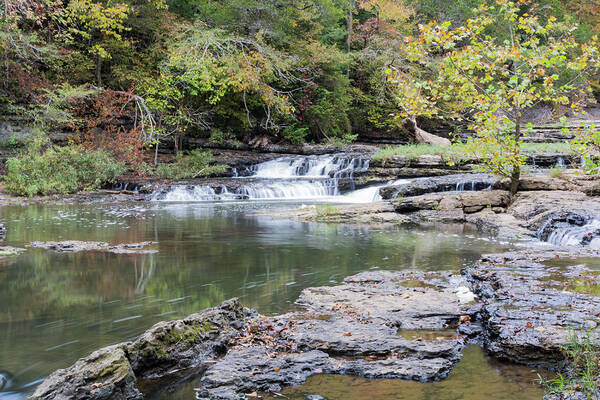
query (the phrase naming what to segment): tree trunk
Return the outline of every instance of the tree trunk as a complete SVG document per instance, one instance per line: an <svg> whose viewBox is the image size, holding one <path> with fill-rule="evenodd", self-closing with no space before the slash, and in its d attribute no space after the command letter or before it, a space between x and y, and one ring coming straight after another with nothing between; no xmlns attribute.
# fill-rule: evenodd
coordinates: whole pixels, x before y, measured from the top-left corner
<svg viewBox="0 0 600 400"><path fill-rule="evenodd" d="M154 167L157 167L158 163L158 153L160 141L160 138L157 138L155 147L154 162Z"/></svg>
<svg viewBox="0 0 600 400"><path fill-rule="evenodd" d="M96 73L97 84L101 89L102 85L101 71L102 65L102 60L100 56L101 55L97 55L96 62Z"/></svg>
<svg viewBox="0 0 600 400"><path fill-rule="evenodd" d="M403 123L403 127L412 138L413 138L415 142L428 144L440 146L451 146L451 141L445 138L435 135L429 133L418 127L415 117L409 117L404 119Z"/></svg>
<svg viewBox="0 0 600 400"><path fill-rule="evenodd" d="M518 190L520 180L521 172L521 167L518 161L514 161L513 164L513 168L511 176L511 181L510 190L512 195L516 194ZM516 149L515 147L516 154L513 155L517 158L520 156L520 146L519 142L521 137L521 129L522 115L520 111L518 111L515 123L515 143Z"/></svg>
<svg viewBox="0 0 600 400"><path fill-rule="evenodd" d="M355 8L354 0L350 0L349 3L349 8L347 16L347 39L346 43L347 47L347 53L350 54L351 50L351 46L353 31L353 16L354 6ZM350 64L349 62L347 69L347 75L349 78L350 74Z"/></svg>

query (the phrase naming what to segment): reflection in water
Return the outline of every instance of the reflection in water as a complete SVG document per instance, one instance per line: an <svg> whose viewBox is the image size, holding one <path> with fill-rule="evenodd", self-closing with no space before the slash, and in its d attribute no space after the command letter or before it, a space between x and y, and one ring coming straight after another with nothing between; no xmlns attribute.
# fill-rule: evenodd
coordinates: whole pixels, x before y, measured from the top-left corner
<svg viewBox="0 0 600 400"><path fill-rule="evenodd" d="M289 204L234 204L223 205L163 205L131 204L80 206L50 206L4 207L0 209L0 219L8 226L7 245L22 247L32 241L71 240L105 241L111 244L157 241L159 253L139 255L92 252L62 254L31 248L8 264L0 265L0 369L12 372L10 389L0 392L0 399L24 396L37 382L53 370L65 367L99 347L133 338L160 320L182 317L236 296L246 305L265 313L277 313L288 309L305 287L340 283L346 276L368 269L458 269L478 259L481 253L501 250L506 246L475 235L460 227L414 231L401 229L383 230L290 221L252 215L253 211L266 207L289 207Z"/></svg>
<svg viewBox="0 0 600 400"><path fill-rule="evenodd" d="M423 383L393 379L370 380L351 376L331 375L316 375L308 378L306 383L301 386L284 388L280 394L291 400L447 400L540 400L545 392L537 382L539 378L536 371L526 367L504 364L487 357L479 346L466 346L463 357L447 379L439 382ZM152 400L188 400L194 398L194 388L198 387L200 381L192 381L180 387L175 393L162 392L152 396ZM266 394L262 398L284 398L279 396L272 397Z"/></svg>
<svg viewBox="0 0 600 400"><path fill-rule="evenodd" d="M369 380L348 376L319 375L309 378L305 385L286 389L281 393L293 400L306 400L306 398L336 400L371 400L375 399L398 400L538 400L543 397L543 390L536 382L537 374L528 368L504 365L488 358L478 346L466 347L462 359L451 374L449 378L441 382L425 383L386 379L380 380Z"/></svg>

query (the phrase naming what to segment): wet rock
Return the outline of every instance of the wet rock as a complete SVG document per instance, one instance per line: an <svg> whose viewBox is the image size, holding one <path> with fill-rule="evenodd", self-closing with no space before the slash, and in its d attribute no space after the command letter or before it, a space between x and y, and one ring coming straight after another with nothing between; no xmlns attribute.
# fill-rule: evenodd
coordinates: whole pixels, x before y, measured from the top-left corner
<svg viewBox="0 0 600 400"><path fill-rule="evenodd" d="M569 393L552 395L548 395L543 397L543 400L590 400L590 397L580 392L575 392L573 393Z"/></svg>
<svg viewBox="0 0 600 400"><path fill-rule="evenodd" d="M322 351L316 350L294 353L268 354L260 347L238 348L231 351L216 365L208 370L201 380L196 395L202 399L245 399L247 394L257 392L280 391L282 387L303 384L310 375L323 373L352 375L375 379L376 378L401 379L423 381L436 380L449 374L455 362L441 358L429 359L425 361L414 357L388 357L377 359L372 357L354 358L335 358Z"/></svg>
<svg viewBox="0 0 600 400"><path fill-rule="evenodd" d="M30 399L35 400L98 399L125 400L142 399L142 395L135 386L135 377L125 351L124 345L120 344L98 350L87 357L79 360L72 367L54 372L38 387Z"/></svg>
<svg viewBox="0 0 600 400"><path fill-rule="evenodd" d="M250 393L280 389L284 386L302 384L309 375L321 373L349 374L370 378L391 378L430 381L446 378L460 358L464 340L455 331L457 326L473 317L470 304L474 298L462 277L446 272L430 272L403 271L399 272L367 272L347 278L342 286L305 289L297 303L304 310L271 317L262 316L245 308L235 299L181 320L158 323L134 341L102 349L65 370L56 371L35 392L33 399L69 398L104 399L135 399L164 387L171 387L198 376L198 398L215 399L241 399ZM419 334L424 329L433 330L433 337ZM448 328L455 333L448 336Z"/></svg>
<svg viewBox="0 0 600 400"><path fill-rule="evenodd" d="M490 191L472 192L459 192L435 193L399 199L395 206L396 211L402 213L413 212L423 210L435 210L448 211L460 209L466 213L472 213L480 211L485 208L500 207L506 207L510 202L511 197L509 192L500 190L488 190Z"/></svg>
<svg viewBox="0 0 600 400"><path fill-rule="evenodd" d="M484 256L477 266L463 271L474 291L482 301L480 316L484 330L484 344L489 353L496 357L514 362L557 370L565 360L561 347L568 343L570 328L579 331L597 327L597 317L600 313L600 302L595 291L600 284L600 277L597 272L578 264L577 257L596 256L595 252L573 248L566 250L532 250ZM572 262L552 264L564 258L572 258ZM592 330L595 340L600 339L600 333Z"/></svg>
<svg viewBox="0 0 600 400"><path fill-rule="evenodd" d="M339 313L355 316L359 315L370 320L377 320L389 325L404 329L440 329L456 323L459 317L467 312L467 307L462 303L456 293L459 283L451 279L450 275L426 274L382 271L380 272L366 272L347 278L343 285L331 287L308 288L303 291L297 303L310 309L322 311L333 310ZM433 282L437 286L411 287L403 286L403 281L410 279L422 282Z"/></svg>
<svg viewBox="0 0 600 400"><path fill-rule="evenodd" d="M200 381L200 386L197 390L197 397L208 399L245 399L247 394L258 391L280 390L283 386L300 385L312 374L325 372L329 363L329 357L326 353L319 351L311 351L303 353L281 354L271 354L262 346L246 348L242 347L231 350L214 366L208 369Z"/></svg>
<svg viewBox="0 0 600 400"><path fill-rule="evenodd" d="M522 221L510 214L505 212L506 211L503 207L499 210L494 208L490 209L487 208L476 213L470 214L465 217L466 222L476 225L478 231L484 233L499 237L511 238L512 239L520 237L533 237L535 233L522 226Z"/></svg>
<svg viewBox="0 0 600 400"><path fill-rule="evenodd" d="M22 248L18 248L10 246L0 246L0 257L8 257L17 255L25 251L26 250Z"/></svg>
<svg viewBox="0 0 600 400"><path fill-rule="evenodd" d="M7 372L0 370L0 392L11 388L12 384L11 374Z"/></svg>
<svg viewBox="0 0 600 400"><path fill-rule="evenodd" d="M563 210L564 211L559 211L552 214L547 217L546 221L538 231L538 238L543 241L547 241L553 233L573 228L574 227L582 227L594 218L590 215L571 211Z"/></svg>
<svg viewBox="0 0 600 400"><path fill-rule="evenodd" d="M71 367L54 372L37 388L31 398L36 400L65 399L100 399L122 400L142 399L142 393L150 393L166 381L177 381L202 373L213 359L226 351L228 341L240 335L240 330L244 328L247 320L256 314L243 307L236 298L222 303L219 307L211 308L181 320L158 323L133 342L129 342L103 348L78 361Z"/></svg>
<svg viewBox="0 0 600 400"><path fill-rule="evenodd" d="M478 191L492 188L493 187L497 188L502 186L499 179L487 174L455 174L443 176L425 178L401 185L393 185L380 189L380 193L383 199L396 199L400 197L404 197L417 196L430 193L457 191Z"/></svg>
<svg viewBox="0 0 600 400"><path fill-rule="evenodd" d="M4 224L0 224L0 241L5 239L6 237L7 230Z"/></svg>
<svg viewBox="0 0 600 400"><path fill-rule="evenodd" d="M103 251L121 254L145 254L158 252L158 250L144 248L157 244L156 242L145 242L114 245L110 245L104 242L76 241L70 240L72 241L51 242L34 242L30 243L30 247L40 248L48 250L52 250L58 252L70 252L93 251Z"/></svg>
<svg viewBox="0 0 600 400"><path fill-rule="evenodd" d="M297 209L281 210L270 210L264 215L280 218L287 218L305 221L311 221L333 223L341 223L377 225L399 225L411 223L411 219L395 212L394 206L388 202L376 202L365 204L353 204L349 205L339 204L329 206L325 209L315 205L304 205Z"/></svg>
<svg viewBox="0 0 600 400"><path fill-rule="evenodd" d="M274 317L261 317L248 326L246 334L236 340L227 354L208 369L199 382L198 394L200 398L221 399L244 399L244 394L272 390L278 391L284 386L301 384L312 374L323 373L348 374L370 378L395 378L422 381L438 380L446 377L460 358L463 340L457 335L430 340L421 338L409 339L398 334L399 329L441 329L450 325L455 326L460 318L469 309L463 298L464 280L448 273L390 272L367 272L350 277L340 286L305 289L297 303L308 310Z"/></svg>
<svg viewBox="0 0 600 400"><path fill-rule="evenodd" d="M144 380L143 385L146 390L163 380L175 372L192 368L191 374L196 374L205 367L205 363L213 358L226 352L229 341L238 336L245 326L247 319L255 315L255 312L244 308L236 298L225 302L218 307L206 310L200 313L193 314L182 320L159 322L133 342L127 345L127 353L133 369L138 379ZM176 375L180 380L180 374Z"/></svg>

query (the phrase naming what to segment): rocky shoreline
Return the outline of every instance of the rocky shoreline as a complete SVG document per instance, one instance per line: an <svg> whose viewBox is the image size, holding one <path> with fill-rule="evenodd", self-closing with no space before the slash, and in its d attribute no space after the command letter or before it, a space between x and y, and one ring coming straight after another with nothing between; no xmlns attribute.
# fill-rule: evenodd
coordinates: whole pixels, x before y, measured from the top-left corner
<svg viewBox="0 0 600 400"><path fill-rule="evenodd" d="M236 298L181 320L158 323L135 340L101 349L66 369L57 371L45 380L32 395L32 399L84 398L89 399L140 399L160 388L176 388L178 384L193 378L198 381L197 396L203 399L242 399L252 393L278 392L282 387L301 384L311 375L324 373L352 375L369 378L393 378L425 382L445 379L460 359L464 344L468 341L481 343L488 353L502 360L560 371L566 361L561 347L568 343L570 329L582 330L596 327L600 306L594 293L578 289L578 280L587 279L600 288L600 274L582 264L599 253L582 248L553 248L528 250L484 256L478 264L457 274L450 272L387 271L365 272L346 278L341 286L305 288L297 302L298 310L278 316L265 316L243 307Z"/></svg>
<svg viewBox="0 0 600 400"><path fill-rule="evenodd" d="M507 361L555 371L563 370L566 361L563 349L571 331L596 330L600 316L600 271L600 253L591 245L600 239L600 229L593 224L600 212L600 181L568 170L558 178L539 175L524 175L516 195L509 194L506 182L484 174L464 173L472 167L465 163L452 167L437 156L423 156L416 160L399 159L373 163L367 174L351 182L356 187L403 177L429 176L380 188L381 202L365 204L323 206L309 205L294 209L267 213L274 218L290 218L307 221L377 225L425 225L445 223L472 224L480 231L500 237L525 237L550 242L551 246L484 256L475 266L458 272L365 272L346 278L341 286L306 288L297 301L297 309L279 316L265 316L245 307L235 298L181 320L158 323L137 339L100 349L68 368L54 372L36 390L31 399L142 399L159 390L170 390L191 379L198 382L197 397L204 399L244 399L248 394L277 392L286 386L298 385L314 374L340 374L371 378L390 378L427 382L445 379L460 359L466 342L478 343L492 356ZM26 202L94 203L148 200L148 191L173 184L159 181L143 190L115 189L74 195L37 198ZM152 252L151 242L114 246L99 242L37 243L35 246L56 251ZM22 199L2 195L1 204L24 204ZM569 397L546 397L550 400L584 399L576 393ZM223 185L219 180L201 180L205 184Z"/></svg>

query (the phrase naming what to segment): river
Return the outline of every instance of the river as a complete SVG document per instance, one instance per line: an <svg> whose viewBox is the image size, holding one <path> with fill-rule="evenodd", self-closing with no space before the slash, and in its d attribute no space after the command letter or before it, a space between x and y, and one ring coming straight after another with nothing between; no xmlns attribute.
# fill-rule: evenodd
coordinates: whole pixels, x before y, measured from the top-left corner
<svg viewBox="0 0 600 400"><path fill-rule="evenodd" d="M8 382L0 393L0 399L23 399L52 370L66 367L97 348L133 338L160 320L179 318L237 296L244 304L268 315L290 310L303 287L338 284L347 276L370 269L457 270L476 261L482 253L507 250L519 244L493 240L465 226L446 225L427 229L381 228L297 222L264 216L266 210L296 207L302 202L347 201L353 195L341 194L334 185L334 190L304 197L288 193L278 201L257 200L245 192L245 197L198 199L170 199L156 193L145 202L10 206L0 207L0 219L8 228L5 245L25 247L32 241L57 240L105 241L112 244L155 241L155 254L115 254L103 252L59 253L40 249L30 249L0 265L0 372ZM482 397L489 382L494 382L496 393L522 393L521 399L541 399L542 391L533 381L531 370L500 364L486 357L477 346L469 349L449 381L430 384L394 381L368 381L356 378L319 376L311 378L305 387L287 389L287 396L298 399L315 394L331 399L363 398L356 393L367 391L369 399L511 399L516 397ZM193 387L187 385L176 394L161 395L156 398L193 398ZM340 177L334 176L349 165L323 176L310 178L320 182ZM192 192L198 187L182 187L168 190ZM415 393L409 396L389 397L392 392ZM271 185L285 183L267 175ZM297 179L295 170L281 179ZM449 387L467 387L466 393ZM371 188L368 196L376 196L376 191Z"/></svg>

